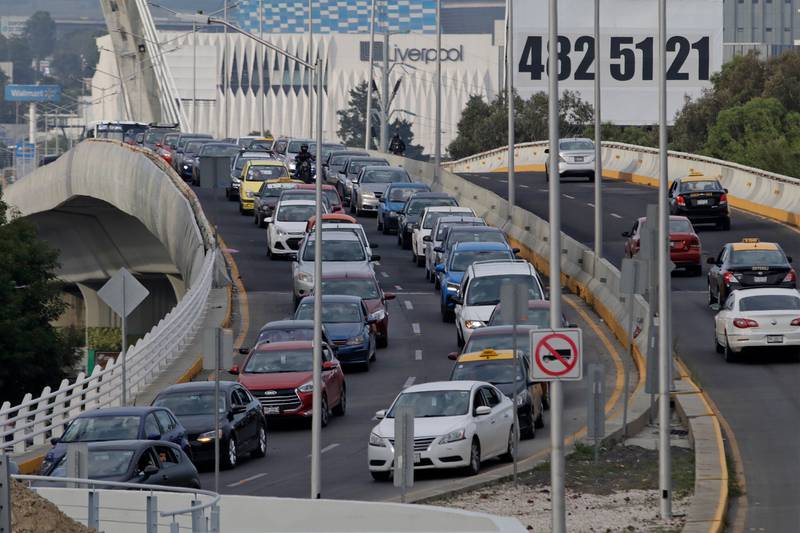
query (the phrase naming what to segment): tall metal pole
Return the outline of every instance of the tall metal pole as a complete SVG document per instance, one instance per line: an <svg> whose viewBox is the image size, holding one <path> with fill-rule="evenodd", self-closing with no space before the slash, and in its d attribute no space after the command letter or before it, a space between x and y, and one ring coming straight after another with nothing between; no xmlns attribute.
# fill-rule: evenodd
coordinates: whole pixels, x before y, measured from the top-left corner
<svg viewBox="0 0 800 533"><path fill-rule="evenodd" d="M192 127L194 132L198 132L197 117L198 117L197 108L197 25L195 20L192 24L193 40L192 74Z"/></svg>
<svg viewBox="0 0 800 533"><path fill-rule="evenodd" d="M259 86L261 89L261 94L259 98L260 129L262 136L266 134L265 127L265 99L266 89L263 85L264 81L264 77L263 73L264 67L264 56L256 60L258 60L261 66L259 70L261 76L261 80L259 80ZM263 0L259 0L259 5L258 9L259 17L259 36L263 41Z"/></svg>
<svg viewBox="0 0 800 533"><path fill-rule="evenodd" d="M595 132L595 161L594 194L594 247L595 261L601 259L603 251L603 234L602 173L601 94L600 34L600 0L594 0L594 51L595 65L594 88L594 102L595 114L594 118Z"/></svg>
<svg viewBox="0 0 800 533"><path fill-rule="evenodd" d="M312 432L311 475L311 499L317 499L321 497L321 407L322 337L322 286L321 282L322 272L322 187L321 170L323 119L322 105L323 91L323 71L321 58L317 58L314 69L317 77L317 120L316 143L317 173L315 181L315 213L314 272L314 328L313 361Z"/></svg>
<svg viewBox="0 0 800 533"><path fill-rule="evenodd" d="M553 329L561 327L561 272L560 259L561 255L560 180L558 168L559 140L559 119L558 106L559 102L558 81L559 62L556 58L558 46L557 9L557 0L549 0L549 42L550 58L548 71L549 85L548 105L549 147L549 206L550 252L549 257L550 279L550 325ZM550 385L551 423L551 463L552 533L566 533L565 490L565 471L563 417L563 397L562 382L554 381Z"/></svg>
<svg viewBox="0 0 800 533"><path fill-rule="evenodd" d="M372 0L371 5L370 33L369 52L369 67L367 81L366 125L365 130L365 149L368 150L372 148L371 136L372 124L372 96L373 92L372 87L373 83L374 61L375 16L376 14L376 0Z"/></svg>
<svg viewBox="0 0 800 533"><path fill-rule="evenodd" d="M214 329L215 349L215 366L214 403L214 470L214 492L219 493L220 450L220 378L221 356L221 329Z"/></svg>
<svg viewBox="0 0 800 533"><path fill-rule="evenodd" d="M511 219L513 208L515 204L515 131L513 80L514 65L513 48L513 0L507 0L506 5L506 86L508 113L508 201L509 205L508 218Z"/></svg>
<svg viewBox="0 0 800 533"><path fill-rule="evenodd" d="M229 76L232 67L229 62L228 53L229 48L228 45L228 0L224 0L223 13L223 19L226 24L224 25L223 62L224 66L223 79L223 94L224 116L224 137L229 138L229 104L228 100Z"/></svg>
<svg viewBox="0 0 800 533"><path fill-rule="evenodd" d="M442 49L441 34L441 0L437 0L436 5L436 23L437 27L436 42L436 91L435 96L436 100L435 107L435 148L434 146L435 157L434 181L439 180L441 160L441 137L442 129L441 125L442 115L442 100L441 96L442 86L441 53Z"/></svg>
<svg viewBox="0 0 800 533"><path fill-rule="evenodd" d="M659 186L658 209L659 224L658 243L658 271L659 285L658 290L659 342L658 346L659 364L659 473L660 509L662 520L671 519L671 476L670 437L670 381L672 353L670 325L671 321L671 293L669 235L669 216L667 200L668 190L667 128L666 35L666 0L658 0L658 67L659 143Z"/></svg>
<svg viewBox="0 0 800 533"><path fill-rule="evenodd" d="M313 105L313 90L314 80L313 82L314 72L310 67L307 71L308 75L308 102L309 106L308 123L308 135L310 139L313 135L313 126L314 122ZM315 61L313 54L313 46L314 42L313 37L313 0L308 0L308 28L309 32L308 55L308 62L313 64ZM318 71L316 75L320 75Z"/></svg>
<svg viewBox="0 0 800 533"><path fill-rule="evenodd" d="M122 404L123 406L127 405L127 338L127 310L126 299L125 276L122 276L122 308L123 312L121 318L121 352L119 357L121 360L122 396Z"/></svg>
<svg viewBox="0 0 800 533"><path fill-rule="evenodd" d="M388 133L389 101L389 97L388 93L389 89L389 31L385 28L383 38L383 61L382 84L381 96L382 106L381 112L380 151L387 152Z"/></svg>

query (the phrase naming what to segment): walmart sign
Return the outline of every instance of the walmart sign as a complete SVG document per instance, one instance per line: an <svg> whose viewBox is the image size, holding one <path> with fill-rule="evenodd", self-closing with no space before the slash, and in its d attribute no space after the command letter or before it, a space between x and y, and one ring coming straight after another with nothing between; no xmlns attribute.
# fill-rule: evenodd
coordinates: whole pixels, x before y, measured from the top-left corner
<svg viewBox="0 0 800 533"><path fill-rule="evenodd" d="M61 100L61 85L29 85L11 84L5 86L4 97L5 101L24 102L57 102Z"/></svg>

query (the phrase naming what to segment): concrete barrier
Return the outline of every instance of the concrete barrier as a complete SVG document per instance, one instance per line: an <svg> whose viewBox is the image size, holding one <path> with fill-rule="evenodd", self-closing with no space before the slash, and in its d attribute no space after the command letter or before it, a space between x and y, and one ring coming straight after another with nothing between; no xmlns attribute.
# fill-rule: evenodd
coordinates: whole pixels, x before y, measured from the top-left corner
<svg viewBox="0 0 800 533"><path fill-rule="evenodd" d="M686 175L693 171L718 178L729 191L729 202L731 206L800 228L800 179L712 158L674 151L669 151L669 174L671 179ZM619 143L607 142L602 144L603 173L606 178L619 179L645 185L656 186L658 173L658 150L651 148ZM456 173L481 172L507 172L507 146L444 164L445 168ZM515 149L516 160L515 167L518 171L543 171L546 158L544 151L547 146L546 140L517 145Z"/></svg>

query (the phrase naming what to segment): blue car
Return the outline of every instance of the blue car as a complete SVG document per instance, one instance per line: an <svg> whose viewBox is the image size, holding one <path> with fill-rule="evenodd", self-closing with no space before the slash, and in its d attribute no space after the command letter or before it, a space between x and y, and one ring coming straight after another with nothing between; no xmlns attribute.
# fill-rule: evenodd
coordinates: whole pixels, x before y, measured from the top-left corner
<svg viewBox="0 0 800 533"><path fill-rule="evenodd" d="M429 192L430 188L427 184L411 182L413 183L393 183L388 186L378 205L377 218L377 229L385 234L398 231L398 214L403 208L408 198L416 192Z"/></svg>
<svg viewBox="0 0 800 533"><path fill-rule="evenodd" d="M369 370L369 363L375 360L377 347L374 320L370 319L368 310L365 303L360 297L347 295L322 295L322 320L329 337L337 349L336 354L337 359L343 364L358 364L365 370ZM315 300L314 296L307 296L301 300L295 314L295 320L308 320L313 318Z"/></svg>
<svg viewBox="0 0 800 533"><path fill-rule="evenodd" d="M46 454L40 469L40 475L49 475L51 471L65 455L68 443L132 440L160 440L172 442L181 447L190 458L191 452L185 429L169 409L150 406L140 406L138 407L118 407L98 409L82 413L71 421L66 427L63 436L51 439L52 449Z"/></svg>
<svg viewBox="0 0 800 533"><path fill-rule="evenodd" d="M441 299L440 306L443 322L452 322L454 318L454 303L452 299L458 292L465 271L473 262L493 260L515 259L515 250L505 243L497 242L458 242L446 258L446 262L436 265L436 274L439 278L441 289Z"/></svg>

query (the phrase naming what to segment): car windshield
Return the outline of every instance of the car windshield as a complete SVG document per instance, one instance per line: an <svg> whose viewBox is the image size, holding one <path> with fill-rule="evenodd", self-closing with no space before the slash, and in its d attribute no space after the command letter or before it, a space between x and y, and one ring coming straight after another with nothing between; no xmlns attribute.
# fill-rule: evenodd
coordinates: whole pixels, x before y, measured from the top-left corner
<svg viewBox="0 0 800 533"><path fill-rule="evenodd" d="M89 478L99 478L117 476L121 476L127 473L134 455L134 450L89 450L87 465ZM66 477L66 465L67 457L66 454L48 476L55 477Z"/></svg>
<svg viewBox="0 0 800 533"><path fill-rule="evenodd" d="M322 261L341 262L352 262L363 261L366 259L364 249L362 243L356 240L327 240L323 239L322 246ZM303 260L307 262L314 261L315 256L314 251L314 239L309 239L304 249Z"/></svg>
<svg viewBox="0 0 800 533"><path fill-rule="evenodd" d="M177 417L200 415L213 414L214 410L214 392L210 390L208 391L192 391L168 393L160 396L154 401L153 405L170 409ZM219 398L219 413L226 412L226 403L225 394L221 392Z"/></svg>
<svg viewBox="0 0 800 533"><path fill-rule="evenodd" d="M243 370L244 373L275 373L304 372L311 371L312 367L312 352L309 348L308 350L287 350L265 351L254 351L248 360Z"/></svg>
<svg viewBox="0 0 800 533"><path fill-rule="evenodd" d="M759 295L757 296L749 296L741 299L739 303L739 309L742 311L771 311L794 310L800 310L800 297L785 295Z"/></svg>
<svg viewBox="0 0 800 533"><path fill-rule="evenodd" d="M472 335L464 348L462 353L468 353L479 352L487 349L500 350L513 350L513 336L509 334L497 334L489 335ZM525 333L517 335L517 350L522 353L527 357L529 353L529 349L530 339L527 330Z"/></svg>
<svg viewBox="0 0 800 533"><path fill-rule="evenodd" d="M353 157L353 154L344 154L332 156L329 165L335 168L342 168L346 164L349 159Z"/></svg>
<svg viewBox="0 0 800 533"><path fill-rule="evenodd" d="M234 167L237 172L238 175L244 167L247 161L263 159L270 159L266 156L262 157L257 157L250 156L246 157L237 157Z"/></svg>
<svg viewBox="0 0 800 533"><path fill-rule="evenodd" d="M313 328L270 328L260 332L256 344L264 342L268 343L273 342L302 341L312 341L314 332Z"/></svg>
<svg viewBox="0 0 800 533"><path fill-rule="evenodd" d="M218 157L230 157L235 156L238 151L238 146L234 145L216 144L204 144L199 152L201 156Z"/></svg>
<svg viewBox="0 0 800 533"><path fill-rule="evenodd" d="M414 409L415 418L458 416L467 414L469 409L470 392L461 390L445 390L443 391L426 391L403 393L399 396L386 416L388 418L394 418L396 410L401 407L410 407Z"/></svg>
<svg viewBox="0 0 800 533"><path fill-rule="evenodd" d="M785 265L787 262L783 253L779 250L764 250L743 250L735 251L732 255L731 262L732 266L752 266L775 265Z"/></svg>
<svg viewBox="0 0 800 533"><path fill-rule="evenodd" d="M485 381L496 385L513 383L515 379L514 372L514 363L512 359L506 359L492 361L488 360L482 361L460 362L455 365L450 380L479 381ZM524 383L526 379L523 365L521 361L517 366L518 371L516 378L520 382Z"/></svg>
<svg viewBox="0 0 800 533"><path fill-rule="evenodd" d="M263 150L267 151L271 150L274 142L273 140L252 140L247 147L248 150Z"/></svg>
<svg viewBox="0 0 800 533"><path fill-rule="evenodd" d="M356 175L366 166L389 166L388 162L384 160L355 160L350 163L348 170L348 175Z"/></svg>
<svg viewBox="0 0 800 533"><path fill-rule="evenodd" d="M149 144L153 145L160 142L168 132L161 130L154 130L152 131L148 131L145 135L145 144Z"/></svg>
<svg viewBox="0 0 800 533"><path fill-rule="evenodd" d="M331 279L329 280L322 280L322 288L324 294L344 295L350 295L357 296L363 299L379 299L380 295L379 291L374 281L370 279Z"/></svg>
<svg viewBox="0 0 800 533"><path fill-rule="evenodd" d="M486 225L482 222L474 221L454 221L452 222L448 222L440 223L436 233L435 240L442 241L447 233L447 229L454 226L481 226Z"/></svg>
<svg viewBox="0 0 800 533"><path fill-rule="evenodd" d="M291 141L288 145L287 152L296 154L300 152L302 145L309 145L309 152L312 152L311 147L311 143L304 141Z"/></svg>
<svg viewBox="0 0 800 533"><path fill-rule="evenodd" d="M140 417L131 415L123 416L101 416L76 418L67 428L60 441L65 442L102 441L136 439L139 437Z"/></svg>
<svg viewBox="0 0 800 533"><path fill-rule="evenodd" d="M670 223L670 233L694 233L693 227L689 221L685 219L671 219L669 225Z"/></svg>
<svg viewBox="0 0 800 533"><path fill-rule="evenodd" d="M506 242L504 234L499 231L451 231L448 236L446 248L451 248L460 242L485 242L504 243Z"/></svg>
<svg viewBox="0 0 800 533"><path fill-rule="evenodd" d="M189 142L186 147L185 152L190 153L198 153L201 147L205 144L207 144L207 142L199 141L192 141L194 142Z"/></svg>
<svg viewBox="0 0 800 533"><path fill-rule="evenodd" d="M680 188L681 192L719 192L723 190L721 186L716 180L703 180L701 181L687 181L681 182Z"/></svg>
<svg viewBox="0 0 800 533"><path fill-rule="evenodd" d="M559 145L561 151L590 151L594 150L594 146L591 141L581 140L562 140Z"/></svg>
<svg viewBox="0 0 800 533"><path fill-rule="evenodd" d="M540 328L548 328L550 323L550 314L548 309L528 309L524 319L518 321L518 325L529 325L536 326ZM499 305L492 313L489 324L490 326L501 325L512 325L511 321L504 320Z"/></svg>
<svg viewBox="0 0 800 533"><path fill-rule="evenodd" d="M331 205L340 205L341 201L336 190L329 189L323 191L323 194L327 200Z"/></svg>
<svg viewBox="0 0 800 533"><path fill-rule="evenodd" d="M456 206L458 202L453 198L411 198L406 205L406 215L413 215L421 213L426 207L443 206Z"/></svg>
<svg viewBox="0 0 800 533"><path fill-rule="evenodd" d="M322 315L323 322L328 323L355 323L363 321L360 302L323 302ZM295 320L313 320L314 301L301 303L296 312Z"/></svg>
<svg viewBox="0 0 800 533"><path fill-rule="evenodd" d="M468 286L467 293L466 305L473 306L481 306L496 305L500 300L501 287L507 282L512 281L519 283L525 283L528 288L527 298L530 300L543 299L539 285L533 276L517 275L494 275L474 278Z"/></svg>
<svg viewBox="0 0 800 533"><path fill-rule="evenodd" d="M256 181L261 182L270 179L276 179L284 177L288 177L288 170L282 165L260 165L256 166L251 166L248 170L246 181Z"/></svg>
<svg viewBox="0 0 800 533"><path fill-rule="evenodd" d="M384 183L405 182L409 182L411 181L408 175L404 170L394 169L389 169L385 170L371 170L365 173L362 179L362 183Z"/></svg>
<svg viewBox="0 0 800 533"><path fill-rule="evenodd" d="M421 189L416 188L406 187L398 187L392 189L389 194L389 200L393 202L403 202L407 201L409 197Z"/></svg>
<svg viewBox="0 0 800 533"><path fill-rule="evenodd" d="M452 216L452 212L440 212L431 212L426 215L422 227L425 229L432 229L434 226L437 220L445 216Z"/></svg>
<svg viewBox="0 0 800 533"><path fill-rule="evenodd" d="M503 251L498 250L494 251L458 251L453 254L450 264L450 271L454 271L463 272L475 261L499 260L508 259L510 260L514 258L510 251Z"/></svg>
<svg viewBox="0 0 800 533"><path fill-rule="evenodd" d="M315 215L315 205L305 204L303 205L282 205L277 214L277 220L283 222L304 222Z"/></svg>

